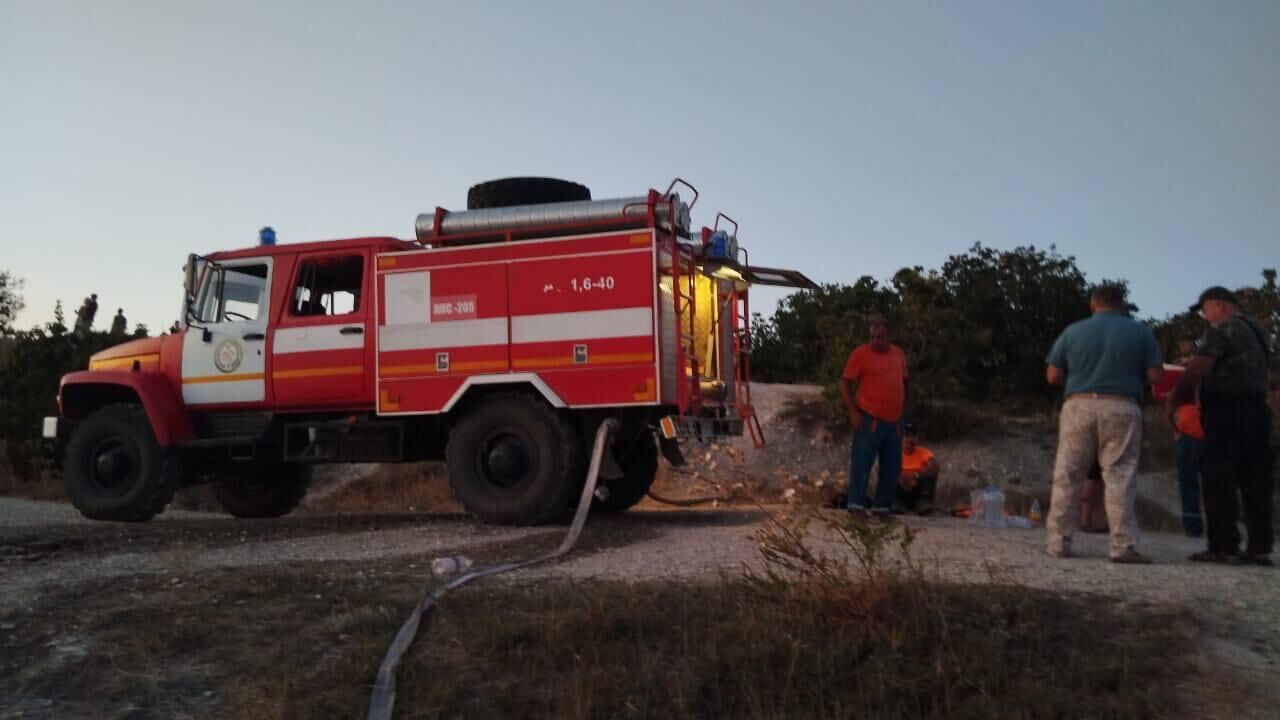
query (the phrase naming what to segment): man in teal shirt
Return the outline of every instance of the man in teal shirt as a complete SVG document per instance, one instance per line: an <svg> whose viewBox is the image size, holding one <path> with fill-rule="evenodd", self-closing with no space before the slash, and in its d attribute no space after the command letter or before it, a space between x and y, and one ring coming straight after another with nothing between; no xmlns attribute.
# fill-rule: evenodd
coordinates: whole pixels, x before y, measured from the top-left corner
<svg viewBox="0 0 1280 720"><path fill-rule="evenodd" d="M1163 359L1150 327L1127 316L1124 290L1116 286L1098 286L1090 295L1091 318L1070 325L1058 338L1046 358L1048 383L1065 385L1065 400L1060 416L1059 440L1053 478L1052 503L1047 517L1048 553L1058 558L1071 556L1071 538L1078 521L1076 513L1082 482L1095 459L1101 466L1105 488L1105 502L1111 534L1110 557L1114 563L1149 563L1150 559L1136 551L1137 533L1134 509L1137 488L1136 477L1142 436L1144 383L1159 383L1163 378Z"/></svg>

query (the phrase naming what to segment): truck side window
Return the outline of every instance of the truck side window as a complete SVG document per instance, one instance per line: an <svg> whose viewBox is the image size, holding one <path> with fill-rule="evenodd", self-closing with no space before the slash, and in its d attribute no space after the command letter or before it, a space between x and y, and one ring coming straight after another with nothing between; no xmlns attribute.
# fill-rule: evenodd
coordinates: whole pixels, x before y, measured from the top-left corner
<svg viewBox="0 0 1280 720"><path fill-rule="evenodd" d="M353 255L309 259L302 262L297 272L290 312L294 317L315 316L334 316L351 314L360 310L361 294L363 282L363 255Z"/></svg>
<svg viewBox="0 0 1280 720"><path fill-rule="evenodd" d="M266 263L222 268L210 273L203 287L199 316L203 322L229 322L252 321L260 318L266 302L268 269Z"/></svg>

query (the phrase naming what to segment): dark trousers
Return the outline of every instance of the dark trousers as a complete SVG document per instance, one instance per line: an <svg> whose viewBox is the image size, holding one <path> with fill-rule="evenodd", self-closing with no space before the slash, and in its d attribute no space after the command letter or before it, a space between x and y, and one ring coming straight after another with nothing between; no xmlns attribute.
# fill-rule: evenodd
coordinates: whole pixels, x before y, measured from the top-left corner
<svg viewBox="0 0 1280 720"><path fill-rule="evenodd" d="M867 493L872 467L878 462L879 468L873 506L870 512L880 515L891 514L898 482L902 460L902 445L898 422L887 422L862 412L864 423L863 431L853 433L850 448L850 467L847 504L849 510L864 513L867 509Z"/></svg>
<svg viewBox="0 0 1280 720"><path fill-rule="evenodd" d="M1204 440L1180 434L1176 443L1176 462L1182 512L1182 523L1185 533L1191 537L1200 537L1203 532L1200 480L1204 450Z"/></svg>
<svg viewBox="0 0 1280 720"><path fill-rule="evenodd" d="M1272 501L1273 490L1272 455L1269 445L1271 416L1263 395L1207 395L1202 396L1202 421L1205 431L1205 450L1202 468L1204 510L1207 523L1208 549L1213 552L1238 553L1241 539L1237 525L1242 505L1247 534L1247 553L1268 554L1273 550Z"/></svg>
<svg viewBox="0 0 1280 720"><path fill-rule="evenodd" d="M932 511L933 500L939 478L937 474L921 476L913 488L907 489L900 485L897 490L897 497L903 508L910 512Z"/></svg>

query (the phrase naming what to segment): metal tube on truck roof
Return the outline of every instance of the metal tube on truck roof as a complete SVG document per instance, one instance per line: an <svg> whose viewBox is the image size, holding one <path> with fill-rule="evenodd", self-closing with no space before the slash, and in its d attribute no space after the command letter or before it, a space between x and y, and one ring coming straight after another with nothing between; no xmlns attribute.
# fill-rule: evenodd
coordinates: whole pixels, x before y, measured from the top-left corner
<svg viewBox="0 0 1280 720"><path fill-rule="evenodd" d="M542 226L614 221L624 218L634 218L638 223L647 220L649 199L648 195L625 198L515 206L443 213L438 231L436 227L437 213L423 213L418 216L415 225L416 236L421 241L429 241L432 237L505 231ZM665 198L654 205L655 220L662 225L669 224L672 206L676 215L674 225L678 229L687 231L690 223L690 212L687 204L681 201L678 195L673 193L669 204Z"/></svg>

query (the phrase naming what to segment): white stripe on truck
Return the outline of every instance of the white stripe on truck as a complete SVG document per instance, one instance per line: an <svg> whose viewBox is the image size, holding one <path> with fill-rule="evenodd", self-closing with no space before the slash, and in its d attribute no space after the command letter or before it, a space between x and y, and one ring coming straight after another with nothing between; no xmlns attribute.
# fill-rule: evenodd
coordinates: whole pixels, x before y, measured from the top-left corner
<svg viewBox="0 0 1280 720"><path fill-rule="evenodd" d="M506 344L508 340L508 319L505 317L393 325L379 327L378 349L383 352L391 351L469 347Z"/></svg>
<svg viewBox="0 0 1280 720"><path fill-rule="evenodd" d="M524 343L645 336L653 335L653 316L651 307L630 308L520 316L511 317L512 342L517 344Z"/></svg>
<svg viewBox="0 0 1280 720"><path fill-rule="evenodd" d="M276 355L304 352L347 349L358 349L364 347L364 334L342 334L341 329L350 326L363 327L363 319L339 325L332 325L278 329L274 335L272 353Z"/></svg>

